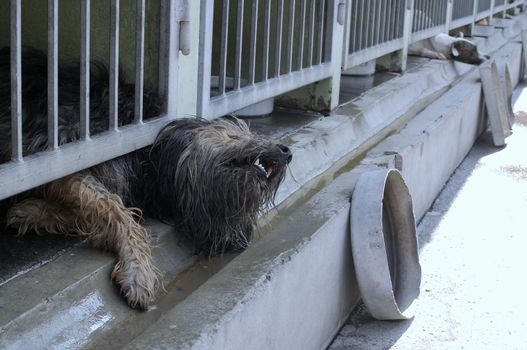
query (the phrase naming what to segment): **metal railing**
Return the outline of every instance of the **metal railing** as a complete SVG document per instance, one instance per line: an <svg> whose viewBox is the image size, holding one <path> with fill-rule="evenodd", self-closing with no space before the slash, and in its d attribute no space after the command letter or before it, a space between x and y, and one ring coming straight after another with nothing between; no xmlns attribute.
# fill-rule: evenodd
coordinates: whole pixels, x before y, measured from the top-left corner
<svg viewBox="0 0 527 350"><path fill-rule="evenodd" d="M24 101L22 87L24 72L22 68L22 0L10 0L10 53L11 91L11 160L0 164L0 199L2 199L140 148L152 143L161 127L170 119L176 116L176 88L177 44L176 36L178 24L174 8L176 0L162 0L160 12L168 16L161 20L160 57L160 92L166 99L165 112L161 117L143 121L144 58L145 24L145 0L136 0L135 67L135 113L132 124L119 126L118 106L119 102L119 33L121 13L119 0L110 0L109 79L109 111L108 130L95 135L90 135L90 39L91 5L90 0L81 0L79 17L80 27L80 113L78 140L63 145L59 144L59 118L58 33L60 29L58 24L59 0L48 0L47 25L48 29L47 42L47 112L48 116L47 139L47 150L29 155L24 154L24 146L27 142L23 117Z"/></svg>
<svg viewBox="0 0 527 350"><path fill-rule="evenodd" d="M345 69L354 66L399 49L403 46L403 41L405 17L405 0L399 0L389 1L388 7L386 1L378 0L372 1L362 0L358 0L347 3L345 34L345 44L347 54L344 65Z"/></svg>
<svg viewBox="0 0 527 350"><path fill-rule="evenodd" d="M382 0L355 0L348 3L346 19L343 52L343 70L348 69L394 51L403 50L411 43L431 37L441 32L447 32L451 29L474 23L480 19L498 14L504 15L507 10L525 4L525 1L483 0L396 0L387 2Z"/></svg>
<svg viewBox="0 0 527 350"><path fill-rule="evenodd" d="M201 0L200 78L198 115L208 118L213 118L234 112L245 107L326 78L332 76L333 70L331 65L334 31L337 1L331 0Z"/></svg>

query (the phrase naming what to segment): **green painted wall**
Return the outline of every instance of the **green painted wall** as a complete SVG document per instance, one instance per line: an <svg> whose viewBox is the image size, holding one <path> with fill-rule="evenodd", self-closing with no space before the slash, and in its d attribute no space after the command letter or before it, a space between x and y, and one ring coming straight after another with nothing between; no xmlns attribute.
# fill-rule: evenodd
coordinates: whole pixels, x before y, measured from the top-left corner
<svg viewBox="0 0 527 350"><path fill-rule="evenodd" d="M76 61L80 56L80 0L61 0L59 4L59 60L69 62ZM22 0L22 44L47 51L47 0ZM121 70L126 81L134 82L135 52L135 31L136 11L135 0L121 0L120 31L120 54ZM159 40L159 0L146 0L146 7L147 12L145 46L145 73L146 85L150 88L157 88L158 74ZM91 0L91 58L108 63L109 51L109 28L110 0ZM10 41L9 22L9 0L0 0L0 47L8 46Z"/></svg>

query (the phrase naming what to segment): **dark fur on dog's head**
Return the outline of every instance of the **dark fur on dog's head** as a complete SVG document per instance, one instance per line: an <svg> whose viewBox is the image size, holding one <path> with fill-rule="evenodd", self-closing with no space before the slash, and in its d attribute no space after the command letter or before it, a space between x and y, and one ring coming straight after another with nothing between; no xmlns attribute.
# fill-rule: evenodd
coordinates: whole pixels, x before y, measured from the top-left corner
<svg viewBox="0 0 527 350"><path fill-rule="evenodd" d="M468 40L461 38L457 38L453 42L450 49L452 59L465 63L469 64L478 65L489 59L489 55L484 55L479 52L476 44Z"/></svg>
<svg viewBox="0 0 527 350"><path fill-rule="evenodd" d="M181 119L170 123L161 131L150 152L150 160L156 181L147 180L145 192L157 199L147 201L151 206L147 211L154 211L164 219L172 221L176 229L192 239L197 248L212 254L219 253L229 249L243 249L248 245L259 211L272 202L276 192L285 175L285 170L292 157L289 148L263 136L252 134L245 123L239 120L226 120L208 121L201 119Z"/></svg>

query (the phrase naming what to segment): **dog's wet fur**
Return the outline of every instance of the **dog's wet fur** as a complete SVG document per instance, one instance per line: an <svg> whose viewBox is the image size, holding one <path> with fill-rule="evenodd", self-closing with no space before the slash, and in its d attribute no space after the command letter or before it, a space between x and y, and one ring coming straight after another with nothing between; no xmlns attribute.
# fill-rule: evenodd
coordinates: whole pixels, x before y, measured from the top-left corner
<svg viewBox="0 0 527 350"><path fill-rule="evenodd" d="M168 222L192 241L198 249L210 255L248 247L260 211L272 203L292 156L289 149L267 137L253 134L244 122L236 119L210 121L197 118L171 120L160 132L153 145L55 181L6 200L3 204L7 206L6 223L21 235L29 231L44 233L73 234L85 236L96 246L115 252L119 258L111 276L131 307L146 309L153 300L160 283L161 272L153 264L147 231L140 223L143 214ZM29 48L23 48L22 59L23 149L25 155L45 150L47 146L47 58L42 52ZM78 65L62 65L59 69L59 144L79 140L80 70ZM90 85L90 127L92 135L108 129L109 83L108 71L103 64L95 62L91 64ZM0 163L8 162L11 150L10 122L10 81L6 79L0 83ZM134 86L121 81L119 87L119 125L131 123L134 113ZM154 92L144 91L144 118L156 117L161 111L161 100ZM0 76L10 77L9 47L0 50Z"/></svg>

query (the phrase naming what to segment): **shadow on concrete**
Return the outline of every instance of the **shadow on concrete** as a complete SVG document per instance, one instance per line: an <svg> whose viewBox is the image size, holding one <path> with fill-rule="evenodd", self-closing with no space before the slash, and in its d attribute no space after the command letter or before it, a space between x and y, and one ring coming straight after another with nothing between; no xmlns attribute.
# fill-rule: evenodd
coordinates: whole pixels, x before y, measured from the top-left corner
<svg viewBox="0 0 527 350"><path fill-rule="evenodd" d="M478 165L480 159L484 157L500 151L502 148L495 147L492 143L492 137L489 131L485 131L476 141L473 147L455 171L444 185L440 193L427 212L418 224L417 230L419 249L420 250L433 240L432 235L436 228L441 222L444 215L449 209L459 193Z"/></svg>
<svg viewBox="0 0 527 350"><path fill-rule="evenodd" d="M81 243L83 239L79 237L54 235L50 234L40 235L31 232L22 237L18 237L13 230L4 230L0 232L0 286L15 276L43 265L53 260L75 246Z"/></svg>
<svg viewBox="0 0 527 350"><path fill-rule="evenodd" d="M361 302L355 309L345 325L340 332L339 337L335 338L333 342L328 349L333 350L347 350L352 349L357 350L386 349L390 349L412 324L413 319L398 321L380 321L375 319L369 314L365 305Z"/></svg>

